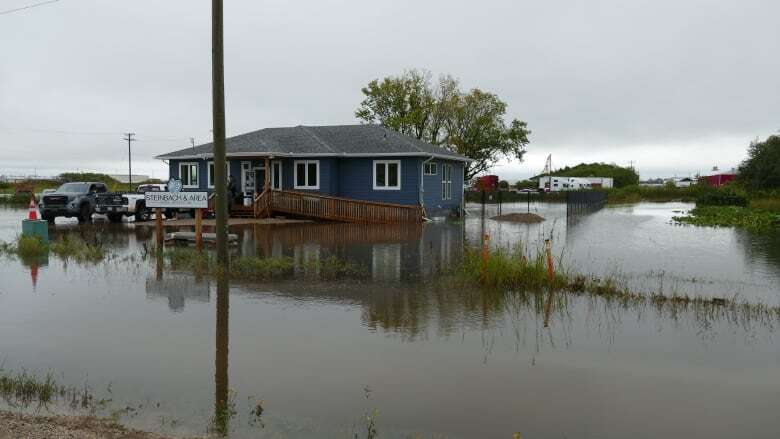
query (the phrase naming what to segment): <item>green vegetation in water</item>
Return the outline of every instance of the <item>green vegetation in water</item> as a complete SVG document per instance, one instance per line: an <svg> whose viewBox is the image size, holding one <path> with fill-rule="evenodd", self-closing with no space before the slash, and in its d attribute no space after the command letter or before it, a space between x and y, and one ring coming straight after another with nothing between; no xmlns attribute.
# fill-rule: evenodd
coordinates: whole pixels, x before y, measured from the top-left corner
<svg viewBox="0 0 780 439"><path fill-rule="evenodd" d="M737 227L760 231L769 231L777 228L780 224L780 216L776 213L752 208L736 206L700 206L690 211L689 215L672 217L675 222L703 226Z"/></svg>
<svg viewBox="0 0 780 439"><path fill-rule="evenodd" d="M497 290L515 296L542 296L550 292L559 291L579 296L582 295L601 298L610 302L617 302L624 306L652 305L660 311L665 310L675 313L688 309L710 317L720 315L730 318L737 316L740 320L757 319L769 323L780 322L780 308L758 303L739 301L734 298L722 298L694 297L676 294L666 295L661 293L645 294L631 291L628 286L612 278L601 278L576 274L568 274L560 265L560 257L551 282L548 274L545 259L540 252L536 257L529 260L520 251L490 250L485 264L479 250L467 250L461 267L457 270L455 280L460 284L482 287L481 295ZM556 301L565 301L565 297L557 296Z"/></svg>
<svg viewBox="0 0 780 439"><path fill-rule="evenodd" d="M13 407L26 408L34 404L39 407L62 401L68 404L73 409L79 408L93 410L107 404L109 400L96 401L86 385L84 388L69 387L58 383L52 372L48 372L43 378L25 371L14 373L0 368L0 395L7 404Z"/></svg>
<svg viewBox="0 0 780 439"><path fill-rule="evenodd" d="M630 185L625 187L606 190L607 194L607 202L610 204L624 204L642 202L669 202L673 201L692 202L696 201L701 195L715 191L713 189L704 185L693 185L689 187L679 188L673 186L653 187L647 187L635 185Z"/></svg>
<svg viewBox="0 0 780 439"><path fill-rule="evenodd" d="M0 241L0 254L15 255L26 260L37 258L41 258L47 256L50 248L48 244L39 237L34 235L19 235L15 242L11 243Z"/></svg>
<svg viewBox="0 0 780 439"><path fill-rule="evenodd" d="M103 261L106 257L107 253L103 246L99 242L89 243L82 239L69 234L65 234L56 241L51 244L51 252L65 260L72 259L79 263L97 263Z"/></svg>
<svg viewBox="0 0 780 439"><path fill-rule="evenodd" d="M331 256L323 259L311 258L297 265L294 259L287 257L272 257L239 256L231 258L229 266L229 276L234 279L249 280L269 280L293 277L297 272L320 279L329 280L345 277L358 277L367 274L360 267L348 261L343 260L335 256ZM164 251L164 256L168 260L170 268L174 270L184 270L198 273L214 275L220 268L211 252L177 248Z"/></svg>

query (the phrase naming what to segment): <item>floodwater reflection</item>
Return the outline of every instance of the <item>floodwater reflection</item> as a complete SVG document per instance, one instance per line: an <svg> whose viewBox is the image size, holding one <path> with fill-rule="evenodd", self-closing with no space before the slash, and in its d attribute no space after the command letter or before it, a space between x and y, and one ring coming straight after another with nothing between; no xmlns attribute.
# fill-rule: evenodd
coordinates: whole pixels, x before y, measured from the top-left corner
<svg viewBox="0 0 780 439"><path fill-rule="evenodd" d="M233 415L234 408L231 403L229 392L229 308L230 300L229 296L230 290L228 277L223 274L216 275L217 293L216 316L216 325L215 374L215 403L213 423L215 432L223 436L228 434L230 427L230 420Z"/></svg>

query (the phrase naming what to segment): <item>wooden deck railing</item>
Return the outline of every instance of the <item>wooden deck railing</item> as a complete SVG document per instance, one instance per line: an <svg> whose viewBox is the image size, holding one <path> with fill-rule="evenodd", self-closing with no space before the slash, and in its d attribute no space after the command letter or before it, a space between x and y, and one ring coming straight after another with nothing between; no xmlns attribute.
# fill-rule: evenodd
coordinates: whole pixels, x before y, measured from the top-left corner
<svg viewBox="0 0 780 439"><path fill-rule="evenodd" d="M383 224L421 222L423 218L423 212L422 207L343 198L293 191L271 190L264 192L256 198L254 203L255 217L268 216L273 212L277 212L313 218L359 223L376 223Z"/></svg>
<svg viewBox="0 0 780 439"><path fill-rule="evenodd" d="M270 190L265 190L261 193L254 196L253 203L253 213L255 218L261 218L270 216L271 212L271 197Z"/></svg>

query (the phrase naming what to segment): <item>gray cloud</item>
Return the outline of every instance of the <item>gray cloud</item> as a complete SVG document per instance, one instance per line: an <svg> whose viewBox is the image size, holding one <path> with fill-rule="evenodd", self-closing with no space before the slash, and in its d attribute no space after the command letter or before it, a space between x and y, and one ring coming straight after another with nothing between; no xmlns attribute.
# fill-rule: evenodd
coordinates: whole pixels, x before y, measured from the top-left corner
<svg viewBox="0 0 780 439"><path fill-rule="evenodd" d="M772 1L390 1L276 1L226 1L226 65L227 123L229 135L274 125L355 123L353 112L361 98L359 88L371 79L417 67L457 76L465 87L480 87L498 93L509 105L510 116L527 120L533 132L527 163L501 165L497 172L517 178L540 171L548 152L559 165L588 161L627 163L632 159L643 176L682 174L738 164L750 139L780 130L780 29L776 25L780 3ZM152 159L153 155L188 145L190 136L201 142L210 141L210 2L63 0L55 4L0 17L0 173L28 172L53 173L76 168L122 172L126 167L126 149L121 133L132 129L139 135L134 148L135 170L162 176L166 169ZM7 9L26 4L24 0L4 2Z"/></svg>

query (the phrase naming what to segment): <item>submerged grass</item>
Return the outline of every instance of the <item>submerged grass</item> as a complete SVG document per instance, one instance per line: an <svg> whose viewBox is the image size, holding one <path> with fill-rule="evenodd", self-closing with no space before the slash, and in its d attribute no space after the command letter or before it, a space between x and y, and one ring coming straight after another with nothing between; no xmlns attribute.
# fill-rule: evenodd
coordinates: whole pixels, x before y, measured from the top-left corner
<svg viewBox="0 0 780 439"><path fill-rule="evenodd" d="M51 245L51 252L63 259L73 259L77 262L82 263L98 263L105 259L106 255L106 251L101 243L89 243L79 238L66 234L61 237Z"/></svg>
<svg viewBox="0 0 780 439"><path fill-rule="evenodd" d="M35 405L41 408L57 402L64 402L74 409L78 408L93 410L98 407L106 404L108 400L96 401L86 385L82 388L70 387L58 383L51 371L43 377L31 374L26 371L16 372L7 371L0 367L0 396L9 406L25 408Z"/></svg>
<svg viewBox="0 0 780 439"><path fill-rule="evenodd" d="M32 235L19 235L15 241L11 243L0 241L0 254L19 256L21 258L26 261L44 258L48 255L50 249L49 244L42 240L40 237Z"/></svg>
<svg viewBox="0 0 780 439"><path fill-rule="evenodd" d="M238 256L231 258L228 273L231 278L242 280L270 280L288 278L300 273L307 277L314 277L325 280L331 280L346 277L357 277L366 273L357 265L334 256L330 256L324 259L312 258L298 263L291 257L272 257ZM215 275L221 268L212 254L208 252L202 252L192 249L175 248L164 250L164 256L168 261L171 269L176 270L191 271L195 273Z"/></svg>
<svg viewBox="0 0 780 439"><path fill-rule="evenodd" d="M674 294L670 295L659 293L647 294L631 291L627 284L614 278L601 278L576 274L568 274L560 265L560 258L557 262L556 272L551 281L548 275L545 259L540 253L530 260L520 251L513 252L499 249L489 251L486 264L479 252L474 250L467 250L461 267L456 270L456 282L462 285L476 286L491 291L501 291L515 294L540 296L558 291L579 296L587 296L596 297L625 306L651 305L661 311L676 313L688 310L704 316L723 316L733 320L759 320L773 324L780 321L780 308L758 303L738 300L734 298L705 297ZM553 299L556 303L565 299L559 296Z"/></svg>
<svg viewBox="0 0 780 439"><path fill-rule="evenodd" d="M676 216L672 218L675 222L703 226L736 227L759 231L768 231L777 228L780 224L780 214L765 210L750 207L730 206L700 206L691 210L687 216Z"/></svg>

